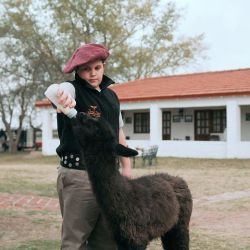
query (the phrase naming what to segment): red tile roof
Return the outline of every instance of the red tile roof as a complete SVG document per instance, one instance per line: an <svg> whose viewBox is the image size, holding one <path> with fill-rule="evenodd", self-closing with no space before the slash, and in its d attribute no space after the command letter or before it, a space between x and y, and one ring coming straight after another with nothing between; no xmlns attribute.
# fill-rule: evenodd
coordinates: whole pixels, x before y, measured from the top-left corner
<svg viewBox="0 0 250 250"><path fill-rule="evenodd" d="M125 83L112 86L112 88L117 94L121 102L133 101L154 100L177 98L191 98L198 97L221 96L250 95L250 68L246 69L242 69L225 71L211 72L176 75L170 76L149 78L132 81Z"/></svg>
<svg viewBox="0 0 250 250"><path fill-rule="evenodd" d="M213 72L197 73L149 78L131 81L126 83L113 85L112 88L117 94L121 102L133 101L154 100L166 99L181 98L207 97L214 96L227 96L246 95L250 95L250 68L243 69ZM36 102L36 107L50 107L51 105L47 99Z"/></svg>

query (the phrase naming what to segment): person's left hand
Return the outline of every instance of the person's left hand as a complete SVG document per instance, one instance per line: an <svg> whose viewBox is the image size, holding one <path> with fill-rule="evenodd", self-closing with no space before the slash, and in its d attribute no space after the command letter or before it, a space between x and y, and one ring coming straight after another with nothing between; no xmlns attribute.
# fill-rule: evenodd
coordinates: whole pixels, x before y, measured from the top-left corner
<svg viewBox="0 0 250 250"><path fill-rule="evenodd" d="M132 172L131 167L123 167L122 170L122 175L130 179L132 178Z"/></svg>

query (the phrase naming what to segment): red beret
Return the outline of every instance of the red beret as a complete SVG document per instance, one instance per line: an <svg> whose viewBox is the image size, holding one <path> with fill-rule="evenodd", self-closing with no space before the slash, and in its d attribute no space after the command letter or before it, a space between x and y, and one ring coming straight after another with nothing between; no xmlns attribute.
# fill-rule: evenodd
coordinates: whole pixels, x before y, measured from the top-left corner
<svg viewBox="0 0 250 250"><path fill-rule="evenodd" d="M76 68L76 67L90 62L97 59L106 60L109 55L109 53L107 49L103 46L98 44L85 44L76 49L75 51L65 66L63 70L64 73L69 73L73 72Z"/></svg>

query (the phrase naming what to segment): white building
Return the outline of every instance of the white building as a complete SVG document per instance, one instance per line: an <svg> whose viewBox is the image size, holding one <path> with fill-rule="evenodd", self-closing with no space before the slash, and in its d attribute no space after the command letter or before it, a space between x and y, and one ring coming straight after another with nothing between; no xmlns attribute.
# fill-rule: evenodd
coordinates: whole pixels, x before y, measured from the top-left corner
<svg viewBox="0 0 250 250"><path fill-rule="evenodd" d="M207 158L250 158L250 69L242 69L228 71L200 73L160 77L150 78L132 81L127 83L114 85L112 88L118 95L121 103L121 108L125 125L124 130L127 137L128 146L145 148L156 143L159 147L158 156L192 157ZM43 154L48 155L55 154L55 149L58 144L58 139L53 137L53 129L56 128L54 118L55 111L51 107L48 101L44 100L36 103L36 107L42 109L43 119Z"/></svg>

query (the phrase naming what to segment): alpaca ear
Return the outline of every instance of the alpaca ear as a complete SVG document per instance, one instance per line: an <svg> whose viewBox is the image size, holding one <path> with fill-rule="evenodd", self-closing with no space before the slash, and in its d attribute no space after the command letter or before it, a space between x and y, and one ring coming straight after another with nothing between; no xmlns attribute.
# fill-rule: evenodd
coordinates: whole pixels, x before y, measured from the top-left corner
<svg viewBox="0 0 250 250"><path fill-rule="evenodd" d="M125 147L125 146L121 144L117 144L115 148L116 152L117 155L127 157L132 157L138 155L138 151L135 150L128 147Z"/></svg>

